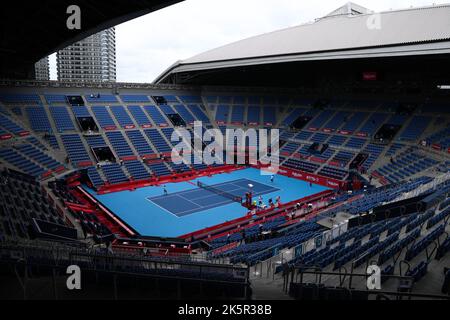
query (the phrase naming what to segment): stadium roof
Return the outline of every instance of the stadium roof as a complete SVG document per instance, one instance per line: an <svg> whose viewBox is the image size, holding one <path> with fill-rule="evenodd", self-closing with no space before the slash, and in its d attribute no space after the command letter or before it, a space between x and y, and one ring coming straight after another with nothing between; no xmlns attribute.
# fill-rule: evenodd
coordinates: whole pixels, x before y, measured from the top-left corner
<svg viewBox="0 0 450 320"><path fill-rule="evenodd" d="M82 0L73 1L63 0L47 0L43 1L8 1L8 5L0 10L0 78L21 79L34 78L34 63L44 57L100 31L181 1L183 0L110 0L106 1ZM69 16L66 12L68 7L75 4L81 8L81 30L69 30L66 25L66 21Z"/></svg>
<svg viewBox="0 0 450 320"><path fill-rule="evenodd" d="M155 83L174 82L174 75L202 70L213 70L238 67L301 61L342 59L355 58L382 57L439 54L450 53L450 5L443 5L384 12L376 14L367 9L349 2L348 4L313 22L253 37L205 52L186 60L177 62L156 79Z"/></svg>

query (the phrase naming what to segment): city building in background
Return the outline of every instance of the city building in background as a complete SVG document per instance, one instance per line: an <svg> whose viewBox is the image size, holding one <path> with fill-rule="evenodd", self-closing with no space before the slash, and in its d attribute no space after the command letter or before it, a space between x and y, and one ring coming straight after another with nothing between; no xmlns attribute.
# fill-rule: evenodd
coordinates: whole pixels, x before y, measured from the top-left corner
<svg viewBox="0 0 450 320"><path fill-rule="evenodd" d="M91 36L64 49L57 52L57 73L59 81L96 82L116 82L116 52L115 29L111 28Z"/></svg>
<svg viewBox="0 0 450 320"><path fill-rule="evenodd" d="M37 62L35 65L35 79L37 80L41 80L46 81L50 80L49 62L49 58L47 57L45 57Z"/></svg>

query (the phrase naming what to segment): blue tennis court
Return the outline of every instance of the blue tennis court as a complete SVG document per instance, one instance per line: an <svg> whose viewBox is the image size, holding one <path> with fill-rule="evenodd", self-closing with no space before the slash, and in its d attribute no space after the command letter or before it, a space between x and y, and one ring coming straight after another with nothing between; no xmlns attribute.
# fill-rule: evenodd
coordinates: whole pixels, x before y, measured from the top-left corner
<svg viewBox="0 0 450 320"><path fill-rule="evenodd" d="M161 208L178 217L185 216L194 213L199 212L233 203L234 201L226 197L205 189L199 188L198 189L183 191L172 194L149 198L147 199L149 200ZM241 197L245 199L245 193L249 191L249 184L253 185L252 190L254 197L267 194L274 192L281 190L280 189L251 180L247 179L241 179L213 185L212 187L236 197Z"/></svg>
<svg viewBox="0 0 450 320"><path fill-rule="evenodd" d="M170 183L166 185L168 195L174 198L163 199L163 186L154 186L142 188L132 191L126 191L109 194L99 195L94 191L86 187L84 188L126 223L140 234L145 236L176 237L242 217L247 214L248 209L237 203L204 189L199 189L197 182L199 181L207 185L230 190L240 196L247 191L249 182L254 185L253 190L256 197L261 194L266 205L270 197L274 200L277 196L281 196L281 201L285 203L327 190L327 188L317 185L311 185L307 182L284 176L276 175L273 184L270 180L270 176L261 175L260 170L249 168L228 173L220 174L209 177L204 177L188 182ZM179 202L184 197L193 203L183 203Z"/></svg>

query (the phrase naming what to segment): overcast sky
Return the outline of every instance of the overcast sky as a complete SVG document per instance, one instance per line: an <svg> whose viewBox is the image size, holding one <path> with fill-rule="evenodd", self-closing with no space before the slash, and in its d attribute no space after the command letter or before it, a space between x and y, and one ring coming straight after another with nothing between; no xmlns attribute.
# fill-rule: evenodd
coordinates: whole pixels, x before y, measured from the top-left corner
<svg viewBox="0 0 450 320"><path fill-rule="evenodd" d="M287 27L293 26L312 21L329 13L346 3L346 0L187 0L183 2L120 25L116 27L117 71L117 82L151 82L160 74L178 60L186 59L205 51L236 41L249 37ZM379 12L389 10L445 3L449 1L427 0L355 0L354 2L369 9ZM54 54L50 59L51 65L51 78L56 80L56 59Z"/></svg>

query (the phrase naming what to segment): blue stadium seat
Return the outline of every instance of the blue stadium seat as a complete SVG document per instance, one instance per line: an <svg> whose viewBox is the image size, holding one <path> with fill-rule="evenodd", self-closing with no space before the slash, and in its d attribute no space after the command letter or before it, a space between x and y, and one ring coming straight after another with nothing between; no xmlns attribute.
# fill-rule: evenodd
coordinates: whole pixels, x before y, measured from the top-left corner
<svg viewBox="0 0 450 320"><path fill-rule="evenodd" d="M132 143L137 152L138 152L139 156L144 157L154 155L155 153L151 147L147 142L141 132L137 130L133 130L131 131L127 131L126 133L129 139Z"/></svg>
<svg viewBox="0 0 450 320"><path fill-rule="evenodd" d="M224 123L228 123L230 108L230 106L228 105L218 105L217 108L216 115L215 119L217 123L221 124Z"/></svg>
<svg viewBox="0 0 450 320"><path fill-rule="evenodd" d="M43 106L37 106L35 107L27 107L26 109L26 113L29 121L31 125L32 130L38 132L52 132L52 128L46 112Z"/></svg>
<svg viewBox="0 0 450 320"><path fill-rule="evenodd" d="M277 123L276 116L276 107L269 106L263 108L263 121L264 125L269 126L277 125L275 124Z"/></svg>
<svg viewBox="0 0 450 320"><path fill-rule="evenodd" d="M141 107L142 106L128 106L128 109L130 113L131 113L138 125L142 127L143 128L149 128L153 126L151 121L147 116Z"/></svg>
<svg viewBox="0 0 450 320"><path fill-rule="evenodd" d="M157 149L159 153L171 153L172 149L167 143L161 135L159 131L156 129L149 129L144 131L152 143Z"/></svg>
<svg viewBox="0 0 450 320"><path fill-rule="evenodd" d="M80 137L78 134L71 134L67 135L61 135L62 140L66 151L70 160L75 167L77 167L81 164L88 163L92 164L92 160L86 150Z"/></svg>
<svg viewBox="0 0 450 320"><path fill-rule="evenodd" d="M194 115L199 121L203 122L203 124L210 124L210 121L207 115L206 114L203 106L195 105L188 105L187 107Z"/></svg>
<svg viewBox="0 0 450 320"><path fill-rule="evenodd" d="M113 131L115 132L106 132L106 135L112 146L115 152L119 158L124 158L131 157L135 156L132 150L125 139L122 133L117 131Z"/></svg>
<svg viewBox="0 0 450 320"><path fill-rule="evenodd" d="M129 173L130 173L132 179L135 180L141 180L148 179L151 177L149 172L148 172L143 164L139 161L128 161L124 162L124 165Z"/></svg>
<svg viewBox="0 0 450 320"><path fill-rule="evenodd" d="M248 108L247 123L251 125L259 125L261 122L261 113L262 109L260 107L256 106L249 106Z"/></svg>
<svg viewBox="0 0 450 320"><path fill-rule="evenodd" d="M99 124L101 128L109 130L115 130L117 127L114 121L110 115L106 107L104 106L93 106L91 109L94 114L98 124Z"/></svg>
<svg viewBox="0 0 450 320"><path fill-rule="evenodd" d="M232 109L231 119L231 123L239 125L243 123L244 121L244 115L245 107L242 105L234 105Z"/></svg>
<svg viewBox="0 0 450 320"><path fill-rule="evenodd" d="M8 148L2 148L0 151L0 156L4 161L8 162L24 172L36 178L40 178L41 176L46 170L29 160L12 149Z"/></svg>
<svg viewBox="0 0 450 320"><path fill-rule="evenodd" d="M110 164L102 166L101 168L104 174L107 179L107 182L111 184L116 184L125 182L129 181L129 180L123 171L121 166L118 164L113 163L115 164Z"/></svg>
<svg viewBox="0 0 450 320"><path fill-rule="evenodd" d="M49 108L56 126L57 130L60 132L70 131L75 130L75 127L70 116L66 107L64 106L50 106L50 108Z"/></svg>
<svg viewBox="0 0 450 320"><path fill-rule="evenodd" d="M189 125L190 124L192 125L196 120L194 117L188 110L184 105L174 105L174 108L176 112L180 115L185 122L185 123Z"/></svg>
<svg viewBox="0 0 450 320"><path fill-rule="evenodd" d="M168 126L168 122L164 117L157 107L152 105L147 105L149 106L144 106L144 109L148 114L155 124L161 127L163 127Z"/></svg>
<svg viewBox="0 0 450 320"><path fill-rule="evenodd" d="M117 121L122 128L129 129L135 128L135 125L131 118L128 114L123 106L111 106L110 109L112 112Z"/></svg>
<svg viewBox="0 0 450 320"><path fill-rule="evenodd" d="M91 95L86 95L85 98L87 102L91 104L100 103L116 103L118 102L116 96L109 94L101 94L98 96L97 94L93 94Z"/></svg>
<svg viewBox="0 0 450 320"><path fill-rule="evenodd" d="M123 102L126 103L149 103L150 101L149 97L145 95L121 95L120 97Z"/></svg>

